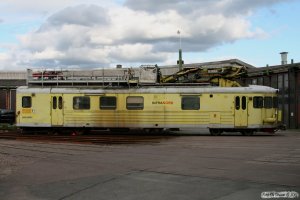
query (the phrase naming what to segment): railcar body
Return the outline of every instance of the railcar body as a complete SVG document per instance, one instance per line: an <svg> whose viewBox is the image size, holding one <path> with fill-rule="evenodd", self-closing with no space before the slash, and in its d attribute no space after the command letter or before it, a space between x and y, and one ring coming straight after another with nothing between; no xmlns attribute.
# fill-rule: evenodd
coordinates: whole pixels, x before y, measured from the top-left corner
<svg viewBox="0 0 300 200"><path fill-rule="evenodd" d="M218 135L225 131L239 131L246 135L251 134L256 131L264 131L273 132L279 128L281 121L281 116L280 112L277 108L277 90L266 86L230 87L154 87L118 89L76 88L34 88L24 86L17 88L17 126L24 129L43 129L59 131L60 130L86 130L99 128L116 129L121 129L139 128L149 131L158 131L171 128L209 128L212 135Z"/></svg>

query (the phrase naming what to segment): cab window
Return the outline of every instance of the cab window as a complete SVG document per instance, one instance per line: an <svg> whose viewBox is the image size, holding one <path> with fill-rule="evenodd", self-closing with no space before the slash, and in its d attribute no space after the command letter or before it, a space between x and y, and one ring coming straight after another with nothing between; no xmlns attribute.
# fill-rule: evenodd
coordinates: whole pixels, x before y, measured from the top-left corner
<svg viewBox="0 0 300 200"><path fill-rule="evenodd" d="M182 110L199 110L200 108L200 97L198 96L184 96L183 98L182 96L181 102L181 106Z"/></svg>
<svg viewBox="0 0 300 200"><path fill-rule="evenodd" d="M103 109L112 110L116 109L116 97L100 97L100 109Z"/></svg>
<svg viewBox="0 0 300 200"><path fill-rule="evenodd" d="M25 108L31 108L32 104L32 100L30 96L23 96L22 99L22 107Z"/></svg>
<svg viewBox="0 0 300 200"><path fill-rule="evenodd" d="M126 108L129 110L142 110L144 107L144 98L140 96L129 96L128 98L127 96L126 104Z"/></svg>
<svg viewBox="0 0 300 200"><path fill-rule="evenodd" d="M263 108L263 97L259 96L255 96L253 99L253 107L256 108Z"/></svg>
<svg viewBox="0 0 300 200"><path fill-rule="evenodd" d="M78 110L86 110L90 109L90 97L81 96L79 97L73 97L73 109Z"/></svg>
<svg viewBox="0 0 300 200"><path fill-rule="evenodd" d="M264 97L264 108L272 108L273 106L272 97Z"/></svg>
<svg viewBox="0 0 300 200"><path fill-rule="evenodd" d="M278 97L273 97L273 108L278 108Z"/></svg>

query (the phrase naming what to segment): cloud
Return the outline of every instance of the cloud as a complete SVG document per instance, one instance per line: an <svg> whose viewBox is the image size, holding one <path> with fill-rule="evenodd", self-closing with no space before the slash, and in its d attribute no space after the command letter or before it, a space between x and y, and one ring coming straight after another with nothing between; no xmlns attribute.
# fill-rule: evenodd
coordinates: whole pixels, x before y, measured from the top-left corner
<svg viewBox="0 0 300 200"><path fill-rule="evenodd" d="M50 15L38 29L19 37L20 45L14 52L15 57L9 59L23 59L17 63L26 66L57 66L96 67L107 66L117 63L128 65L140 63L149 64L168 62L171 56L179 49L179 37L177 30L181 31L180 35L184 52L194 52L205 51L216 46L237 41L241 39L261 37L267 34L258 27L252 27L247 17L259 7L271 5L284 0L255 0L251 1L233 0L210 1L204 0L189 0L183 1L175 0L153 1L143 0L126 0L124 6L91 4L89 5L83 4L67 7ZM10 60L6 57L2 56L2 60Z"/></svg>
<svg viewBox="0 0 300 200"><path fill-rule="evenodd" d="M4 21L4 20L0 18L0 23L3 23Z"/></svg>
<svg viewBox="0 0 300 200"><path fill-rule="evenodd" d="M244 15L252 11L257 8L264 6L269 6L275 3L283 2L287 0L253 0L249 1L245 0L210 0L212 1L206 0L184 0L186 1L178 0L163 0L165 1L158 0L154 0L150 1L146 0L128 0L123 4L133 10L140 10L152 13L155 12L155 13L160 12L167 10L176 10L180 13L186 15L190 15L196 13L201 15L211 13L209 14L213 14L220 13L226 15L235 15L240 14Z"/></svg>
<svg viewBox="0 0 300 200"><path fill-rule="evenodd" d="M106 13L107 12L104 8L94 5L79 5L81 6L71 7L65 8L65 9L55 14L48 18L47 23L51 26L59 26L67 24L79 25L86 26L90 26L103 24L107 24L109 20Z"/></svg>
<svg viewBox="0 0 300 200"><path fill-rule="evenodd" d="M8 0L10 1L1 2L0 5L1 14L3 15L9 13L14 13L12 14L17 15L20 17L30 14L31 15L37 15L48 16L62 9L63 8L70 7L82 4L90 5L92 4L105 6L110 7L115 6L116 3L112 2L114 1L100 0L55 0L47 1L25 0L27 1L21 0Z"/></svg>
<svg viewBox="0 0 300 200"><path fill-rule="evenodd" d="M45 64L53 66L58 64L63 66L72 65L81 65L94 67L96 65L109 65L112 63L152 63L163 62L168 56L168 52L159 52L155 44L173 37L177 37L176 32L177 28L174 24L177 19L182 20L174 11L161 14L157 16L150 15L143 12L135 12L127 8L120 7L115 9L109 10L99 6L91 5L80 5L64 9L56 13L49 17L46 21L37 31L24 35L20 37L21 49L30 53L31 60L25 65L31 65L35 66ZM72 18L68 16L78 16Z"/></svg>
<svg viewBox="0 0 300 200"><path fill-rule="evenodd" d="M160 54L153 52L153 46L148 44L136 44L132 45L130 44L126 44L124 45L115 46L111 49L110 54L110 56L116 60L114 61L125 60L128 62L136 62L138 61L143 62L150 63L154 60L157 62L162 62L164 61L166 57L165 53L160 53Z"/></svg>

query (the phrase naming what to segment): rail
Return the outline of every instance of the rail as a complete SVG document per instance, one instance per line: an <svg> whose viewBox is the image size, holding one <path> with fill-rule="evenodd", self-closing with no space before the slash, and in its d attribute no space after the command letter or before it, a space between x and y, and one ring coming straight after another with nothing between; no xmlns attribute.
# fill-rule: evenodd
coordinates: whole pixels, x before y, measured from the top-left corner
<svg viewBox="0 0 300 200"><path fill-rule="evenodd" d="M95 144L115 145L136 144L155 144L159 143L164 140L173 138L178 137L173 135L152 135L122 134L114 134L107 132L85 135L56 135L38 134L34 132L25 134L21 134L20 132L14 131L8 132L0 132L0 139L12 140L29 141L35 142L37 141L41 141L65 143L72 143Z"/></svg>

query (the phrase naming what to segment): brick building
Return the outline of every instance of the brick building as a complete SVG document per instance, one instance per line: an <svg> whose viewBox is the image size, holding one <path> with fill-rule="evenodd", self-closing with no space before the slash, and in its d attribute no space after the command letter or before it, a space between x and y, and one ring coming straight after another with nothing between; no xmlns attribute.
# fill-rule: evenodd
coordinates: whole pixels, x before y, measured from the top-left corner
<svg viewBox="0 0 300 200"><path fill-rule="evenodd" d="M0 109L10 109L15 110L16 106L16 88L19 86L26 85L26 72L0 72Z"/></svg>

